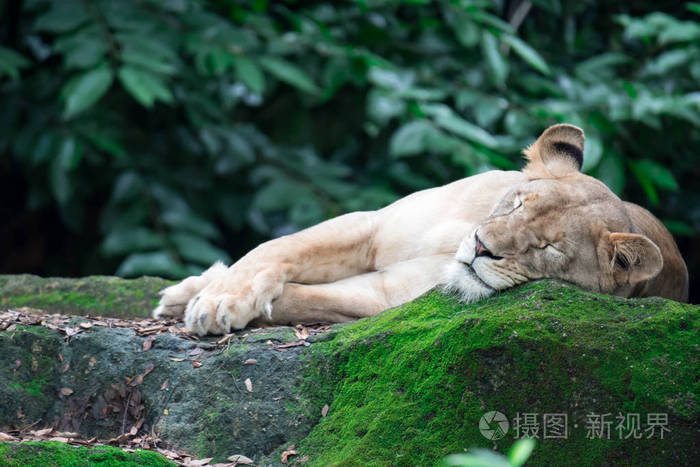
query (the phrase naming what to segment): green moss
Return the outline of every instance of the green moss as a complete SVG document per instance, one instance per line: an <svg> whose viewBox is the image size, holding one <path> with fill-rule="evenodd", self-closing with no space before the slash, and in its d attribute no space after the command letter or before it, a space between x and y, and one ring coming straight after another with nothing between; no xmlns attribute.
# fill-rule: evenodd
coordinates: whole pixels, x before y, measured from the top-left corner
<svg viewBox="0 0 700 467"><path fill-rule="evenodd" d="M447 454L478 446L506 451L514 440L513 433L496 442L485 439L478 430L479 418L489 410L500 410L512 420L517 413L568 413L569 435L567 440L542 440L528 465L564 465L577 458L577 465L609 464L626 460L631 465L662 463L675 456L680 466L700 456L696 442L700 420L700 351L700 309L660 299L628 300L585 292L565 284L547 281L530 284L467 306L434 291L407 305L344 327L332 341L313 345L320 365L307 375L310 399L320 407L331 399L330 411L300 444L302 454L309 454L312 465L431 465ZM586 413L610 413L614 422L616 413L640 413L644 422L647 413L668 413L671 432L665 439L618 440L613 427L611 440L586 440Z"/></svg>
<svg viewBox="0 0 700 467"><path fill-rule="evenodd" d="M20 383L15 382L10 384L10 387L20 390L25 391L28 395L41 398L46 399L44 392L47 382L45 378L36 378L30 381L18 382Z"/></svg>
<svg viewBox="0 0 700 467"><path fill-rule="evenodd" d="M54 278L42 278L30 275L17 275L13 276L0 276L0 307L20 307L24 306L71 314L87 314L120 317L137 317L148 316L150 312L157 304L159 290L172 284L171 281L150 277L128 280L105 276L94 276L76 279Z"/></svg>
<svg viewBox="0 0 700 467"><path fill-rule="evenodd" d="M0 466L7 467L41 467L52 466L71 467L94 466L117 467L140 466L174 466L175 464L159 454L151 451L140 450L130 453L111 446L77 447L58 442L48 441L44 442L10 442L0 443Z"/></svg>

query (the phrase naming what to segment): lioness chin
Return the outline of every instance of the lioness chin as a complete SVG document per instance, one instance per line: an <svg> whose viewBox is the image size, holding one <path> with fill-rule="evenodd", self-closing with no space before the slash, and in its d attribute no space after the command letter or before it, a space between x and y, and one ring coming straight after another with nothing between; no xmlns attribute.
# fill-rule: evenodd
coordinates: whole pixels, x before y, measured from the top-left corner
<svg viewBox="0 0 700 467"><path fill-rule="evenodd" d="M199 276L194 276L163 290L159 306L154 311L154 317L184 317L187 328L199 334L218 334L245 327L251 321L282 324L305 322L341 322L369 316L411 300L440 284L459 294L465 300L472 301L527 281L543 278L561 279L595 291L625 296L659 296L681 301L687 300L688 279L686 266L670 233L651 213L634 204L622 201L601 182L580 172L583 158L584 134L578 127L562 124L550 127L525 152L528 162L523 171L490 171L435 188L414 193L378 211L349 213L299 232L261 244L230 267L218 263Z"/></svg>

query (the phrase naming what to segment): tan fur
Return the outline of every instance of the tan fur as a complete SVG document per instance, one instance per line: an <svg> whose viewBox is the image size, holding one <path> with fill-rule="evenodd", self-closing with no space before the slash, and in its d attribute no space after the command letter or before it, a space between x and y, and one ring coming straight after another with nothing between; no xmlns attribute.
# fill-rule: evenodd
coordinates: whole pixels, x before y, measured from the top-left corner
<svg viewBox="0 0 700 467"><path fill-rule="evenodd" d="M340 322L373 315L408 301L441 284L470 301L527 281L546 277L562 279L591 290L625 296L657 295L677 300L687 300L688 272L670 233L649 212L633 204L623 202L602 183L579 172L584 143L583 131L571 125L554 125L525 151L529 163L522 172L493 171L463 179L445 186L414 193L378 211L351 213L322 223L309 229L264 243L228 268L218 263L203 274L166 289L153 316L184 317L187 328L199 334L218 334L245 327L249 323Z"/></svg>

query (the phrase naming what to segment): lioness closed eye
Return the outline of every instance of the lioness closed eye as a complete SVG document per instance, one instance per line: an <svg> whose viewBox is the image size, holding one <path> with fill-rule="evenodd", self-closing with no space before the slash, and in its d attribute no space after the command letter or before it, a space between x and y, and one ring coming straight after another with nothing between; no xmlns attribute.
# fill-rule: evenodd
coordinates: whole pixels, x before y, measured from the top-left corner
<svg viewBox="0 0 700 467"><path fill-rule="evenodd" d="M302 231L261 244L229 268L218 262L200 276L191 277L163 290L159 306L154 311L154 317L184 317L187 328L199 334L218 334L242 328L253 320L270 323L340 322L373 315L413 299L441 283L471 301L530 280L545 278L563 279L590 290L625 296L659 296L682 301L688 300L687 268L670 233L652 214L635 204L623 202L601 182L580 172L585 135L578 127L562 124L550 127L524 152L529 162L522 171L489 171L437 188L416 192L378 211L349 213Z"/></svg>

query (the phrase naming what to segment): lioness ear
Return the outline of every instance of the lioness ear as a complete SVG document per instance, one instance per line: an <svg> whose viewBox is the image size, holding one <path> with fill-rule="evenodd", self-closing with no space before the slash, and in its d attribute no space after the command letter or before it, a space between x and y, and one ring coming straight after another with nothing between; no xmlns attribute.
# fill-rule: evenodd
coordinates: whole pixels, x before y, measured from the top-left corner
<svg viewBox="0 0 700 467"><path fill-rule="evenodd" d="M580 171L583 162L584 134L580 128L567 124L558 124L550 127L529 147L523 152L529 161L524 171L538 177L549 177L558 178L574 172Z"/></svg>
<svg viewBox="0 0 700 467"><path fill-rule="evenodd" d="M644 235L625 233L611 233L608 240L611 248L610 263L616 282L633 284L654 278L663 268L663 257L657 245Z"/></svg>

